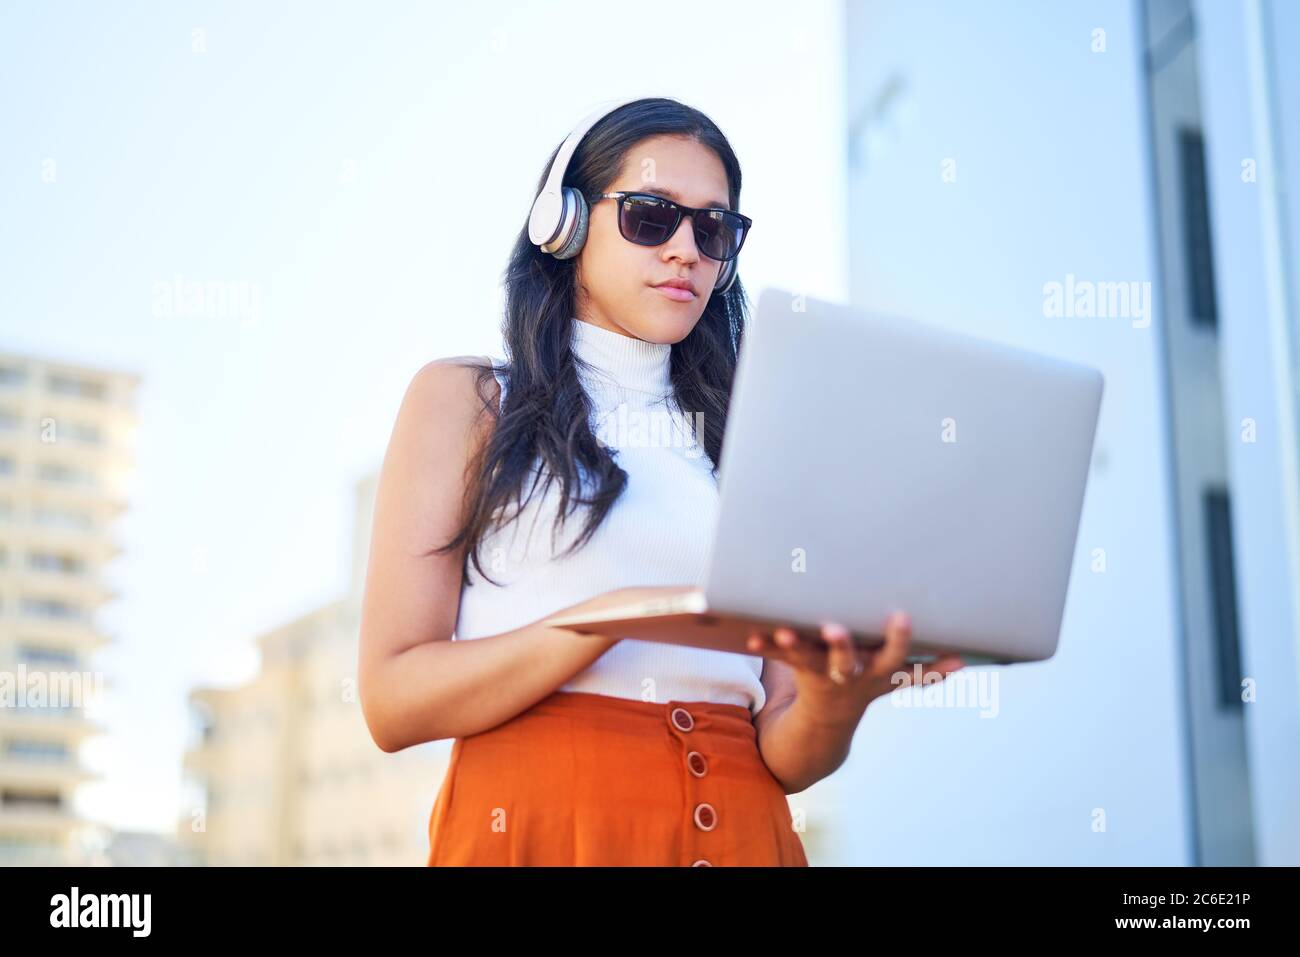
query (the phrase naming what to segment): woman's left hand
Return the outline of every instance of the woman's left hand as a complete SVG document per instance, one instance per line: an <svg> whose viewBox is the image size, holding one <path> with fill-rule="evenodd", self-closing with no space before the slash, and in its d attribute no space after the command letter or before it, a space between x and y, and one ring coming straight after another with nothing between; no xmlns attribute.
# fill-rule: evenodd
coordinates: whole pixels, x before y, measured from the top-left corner
<svg viewBox="0 0 1300 957"><path fill-rule="evenodd" d="M797 701L811 714L828 723L859 720L871 701L898 688L911 685L914 672L903 668L911 638L910 621L906 614L892 615L886 625L883 644L878 650L858 651L845 627L837 623L825 623L820 630L829 650L816 641L804 638L791 628L777 628L770 635L757 629L750 633L747 646L750 652L782 660L793 667ZM965 663L957 654L939 657L922 668L921 683L931 684L962 668Z"/></svg>

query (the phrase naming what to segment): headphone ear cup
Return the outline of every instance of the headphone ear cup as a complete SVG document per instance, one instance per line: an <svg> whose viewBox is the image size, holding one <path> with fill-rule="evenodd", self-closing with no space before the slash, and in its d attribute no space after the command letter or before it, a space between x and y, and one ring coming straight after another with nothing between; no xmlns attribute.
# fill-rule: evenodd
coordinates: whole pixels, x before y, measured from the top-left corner
<svg viewBox="0 0 1300 957"><path fill-rule="evenodd" d="M575 256L582 250L588 231L589 211L585 199L579 191L571 187L565 187L563 191L565 206L573 208L574 222L571 236L552 254L556 259L565 260Z"/></svg>

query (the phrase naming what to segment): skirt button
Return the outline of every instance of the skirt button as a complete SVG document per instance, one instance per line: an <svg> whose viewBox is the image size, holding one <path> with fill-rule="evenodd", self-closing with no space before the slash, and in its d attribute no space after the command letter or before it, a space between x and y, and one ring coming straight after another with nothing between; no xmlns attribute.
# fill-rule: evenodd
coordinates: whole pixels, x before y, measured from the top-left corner
<svg viewBox="0 0 1300 957"><path fill-rule="evenodd" d="M696 751L690 751L687 756L688 767L695 776L702 777L707 773L707 762L703 755Z"/></svg>
<svg viewBox="0 0 1300 957"><path fill-rule="evenodd" d="M713 866L710 862L705 859L699 859L694 862L691 866Z"/></svg>
<svg viewBox="0 0 1300 957"><path fill-rule="evenodd" d="M704 831L710 831L716 826L717 818L714 808L709 803L701 803L696 806L694 813L694 820L697 827Z"/></svg>
<svg viewBox="0 0 1300 957"><path fill-rule="evenodd" d="M686 709L679 707L675 707L671 713L671 720L675 727L684 732L688 732L692 730L694 722L692 717Z"/></svg>

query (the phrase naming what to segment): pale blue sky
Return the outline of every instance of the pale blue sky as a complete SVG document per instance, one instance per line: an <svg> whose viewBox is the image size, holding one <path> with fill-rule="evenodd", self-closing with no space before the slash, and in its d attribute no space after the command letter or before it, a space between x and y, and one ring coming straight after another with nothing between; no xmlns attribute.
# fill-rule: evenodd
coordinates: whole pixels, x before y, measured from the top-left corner
<svg viewBox="0 0 1300 957"><path fill-rule="evenodd" d="M255 669L254 636L342 594L347 584L353 481L378 467L402 392L419 365L442 355L499 352L499 277L546 158L575 122L602 102L634 94L674 96L711 114L737 149L745 176L741 208L756 221L740 268L752 295L771 284L840 300L845 294L842 4L721 1L648 17L645 5L603 1L558 4L232 3L9 4L0 9L0 249L0 348L129 370L142 374L138 456L131 511L118 528L127 552L111 569L123 597L102 615L117 644L97 659L112 684L102 717L111 734L87 744L88 762L106 776L82 794L85 813L112 826L171 831L180 812L180 761L187 742L186 695L193 684L239 683ZM260 285L260 321L155 316L153 288L175 278ZM655 44L636 54L643 19Z"/></svg>

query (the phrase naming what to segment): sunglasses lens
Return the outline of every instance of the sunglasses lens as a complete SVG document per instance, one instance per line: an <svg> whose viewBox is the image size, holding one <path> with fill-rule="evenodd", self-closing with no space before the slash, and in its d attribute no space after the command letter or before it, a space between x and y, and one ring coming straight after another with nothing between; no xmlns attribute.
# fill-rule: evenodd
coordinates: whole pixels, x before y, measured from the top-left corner
<svg viewBox="0 0 1300 957"><path fill-rule="evenodd" d="M696 216L694 220L697 245L701 252L716 260L727 260L735 257L738 253L745 237L746 228L743 220L732 214L722 211L711 211Z"/></svg>
<svg viewBox="0 0 1300 957"><path fill-rule="evenodd" d="M650 197L638 197L628 196L623 201L620 228L623 235L628 241L647 246L660 245L669 239L676 224L677 215L675 210L668 204Z"/></svg>
<svg viewBox="0 0 1300 957"><path fill-rule="evenodd" d="M678 225L678 213L671 203L651 196L628 196L623 199L620 226L621 233L628 241L647 246L656 246L668 241ZM697 246L704 255L717 260L731 259L737 255L745 238L746 226L742 218L726 211L715 210L698 214L693 221Z"/></svg>

